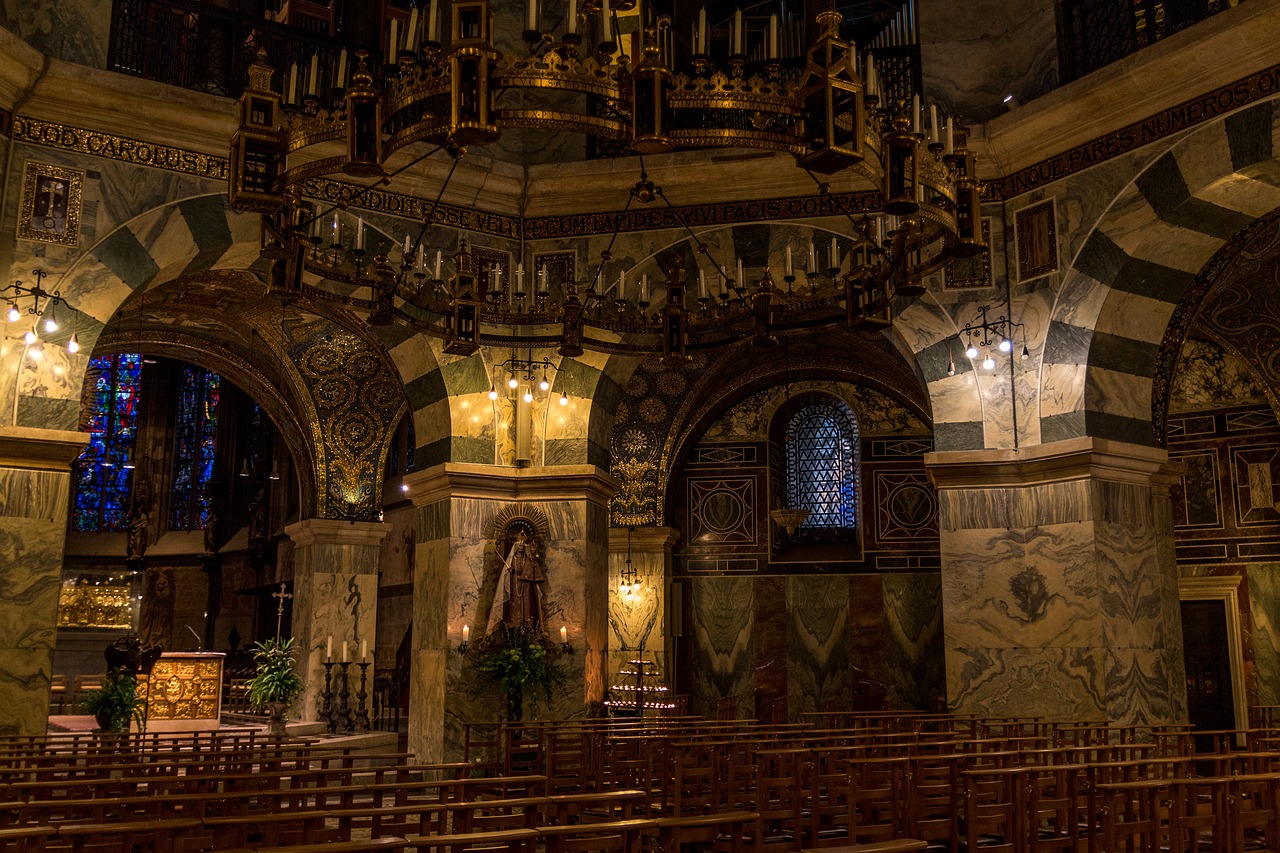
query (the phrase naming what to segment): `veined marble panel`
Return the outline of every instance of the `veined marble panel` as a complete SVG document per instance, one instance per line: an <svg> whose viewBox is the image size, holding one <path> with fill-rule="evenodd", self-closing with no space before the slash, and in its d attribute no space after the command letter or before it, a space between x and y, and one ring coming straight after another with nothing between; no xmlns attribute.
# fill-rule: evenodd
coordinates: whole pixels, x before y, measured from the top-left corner
<svg viewBox="0 0 1280 853"><path fill-rule="evenodd" d="M1101 613L1105 620L1104 640L1109 649L1182 648L1177 611L1169 612L1170 586L1174 605L1177 599L1177 581L1174 565L1160 565L1155 544L1156 535L1150 527L1133 527L1099 522L1095 524L1097 539Z"/></svg>
<svg viewBox="0 0 1280 853"><path fill-rule="evenodd" d="M823 710L828 700L845 701L852 689L848 637L849 580L845 577L809 575L788 578L785 583L786 611L789 616L787 631L788 712L793 718L802 713Z"/></svg>
<svg viewBox="0 0 1280 853"><path fill-rule="evenodd" d="M983 403L978 388L977 380L973 371L965 371L938 380L930 384L931 405L935 423L959 423L983 420Z"/></svg>
<svg viewBox="0 0 1280 853"><path fill-rule="evenodd" d="M687 593L690 597L692 614L692 635L684 639L692 645L691 711L714 716L717 698L735 695L744 698L740 705L740 716L749 709L743 702L753 694L754 637L754 606L753 577L698 577L688 581Z"/></svg>
<svg viewBox="0 0 1280 853"><path fill-rule="evenodd" d="M1274 563L1251 564L1248 569L1249 598L1253 629L1253 644L1257 678L1257 704L1265 706L1280 705L1280 564Z"/></svg>
<svg viewBox="0 0 1280 853"><path fill-rule="evenodd" d="M69 502L70 475L64 472L11 469L0 468L0 516L65 521Z"/></svg>
<svg viewBox="0 0 1280 853"><path fill-rule="evenodd" d="M1248 365L1240 357L1226 351L1216 344L1188 337L1181 347L1169 403L1169 413L1193 411L1197 412L1220 406L1258 405L1267 402L1266 391Z"/></svg>
<svg viewBox="0 0 1280 853"><path fill-rule="evenodd" d="M947 658L948 697L952 710L989 716L1036 716L1051 720L1103 719L1109 710L1102 682L1108 663L1106 651L1096 648L1020 648L976 649L953 647L949 644Z"/></svg>
<svg viewBox="0 0 1280 853"><path fill-rule="evenodd" d="M0 648L5 663L0 669L0 700L6 712L0 716L0 736L20 735L25 736L43 735L48 729L48 698L50 694L50 674L52 666L52 650L43 648Z"/></svg>
<svg viewBox="0 0 1280 853"><path fill-rule="evenodd" d="M1097 595L1092 524L1078 523L1020 530L956 532L946 536L942 545L943 573L942 586L947 615L946 636L948 648L1047 648L1094 647L1102 644L1102 627L1095 608Z"/></svg>
<svg viewBox="0 0 1280 853"><path fill-rule="evenodd" d="M65 533L65 509L54 519L0 517L0 656L19 650L52 653L61 580L61 566Z"/></svg>
<svg viewBox="0 0 1280 853"><path fill-rule="evenodd" d="M1106 669L1107 718L1122 724L1164 724L1187 722L1187 712L1185 686L1186 680L1182 647L1163 649L1112 649L1107 652Z"/></svg>
<svg viewBox="0 0 1280 853"><path fill-rule="evenodd" d="M1118 372L1094 366L1089 372L1091 380L1089 387L1092 393L1088 401L1088 409L1145 421L1151 418L1151 398L1153 381L1150 377ZM1135 369L1140 369L1140 365L1134 365Z"/></svg>
<svg viewBox="0 0 1280 853"><path fill-rule="evenodd" d="M1087 330L1093 328L1111 290L1092 277L1074 268L1064 273L1058 288L1053 320L1064 325Z"/></svg>
<svg viewBox="0 0 1280 853"><path fill-rule="evenodd" d="M1128 338L1157 344L1162 341L1172 307L1169 303L1127 292L1117 290L1112 293L1108 303L1106 322L1099 322L1099 330Z"/></svg>
<svg viewBox="0 0 1280 853"><path fill-rule="evenodd" d="M1087 364L1047 363L1041 367L1041 385L1039 395L1039 416L1046 417L1057 414L1081 411L1084 409L1084 392Z"/></svg>
<svg viewBox="0 0 1280 853"><path fill-rule="evenodd" d="M945 698L946 682L941 577L936 574L887 574L882 577L884 610L886 662L891 699L898 706L923 709L936 708Z"/></svg>
<svg viewBox="0 0 1280 853"><path fill-rule="evenodd" d="M1197 193L1197 197L1207 202L1219 204L1230 209L1237 210L1251 217L1258 217L1280 206L1280 187L1266 180L1259 180L1256 176L1266 168L1274 168L1274 160L1246 169L1243 174L1236 173L1216 179Z"/></svg>

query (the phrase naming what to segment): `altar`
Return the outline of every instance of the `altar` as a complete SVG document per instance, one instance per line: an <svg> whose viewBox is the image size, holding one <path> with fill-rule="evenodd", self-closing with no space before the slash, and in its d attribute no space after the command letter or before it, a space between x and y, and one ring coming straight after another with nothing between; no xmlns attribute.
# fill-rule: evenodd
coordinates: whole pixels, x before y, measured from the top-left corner
<svg viewBox="0 0 1280 853"><path fill-rule="evenodd" d="M181 732L214 730L219 727L223 672L225 654L218 652L169 652L162 655L147 676L139 676L138 696L142 701L148 732Z"/></svg>

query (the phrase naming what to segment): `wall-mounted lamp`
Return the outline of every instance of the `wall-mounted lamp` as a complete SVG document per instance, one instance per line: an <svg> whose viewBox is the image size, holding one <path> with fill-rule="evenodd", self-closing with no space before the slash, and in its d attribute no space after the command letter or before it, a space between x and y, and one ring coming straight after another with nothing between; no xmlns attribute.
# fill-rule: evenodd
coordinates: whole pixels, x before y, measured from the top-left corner
<svg viewBox="0 0 1280 853"><path fill-rule="evenodd" d="M1013 322L1002 315L994 319L988 319L989 306L979 306L980 317L963 327L958 335L965 340L965 355L975 361L981 357L981 364L984 369L993 370L996 364L995 353L1011 353L1014 347L1014 332L1023 328L1023 324ZM1019 358L1026 360L1030 354L1024 339ZM954 375L954 361L950 356L950 343L949 356L948 375Z"/></svg>
<svg viewBox="0 0 1280 853"><path fill-rule="evenodd" d="M467 654L469 647L470 629L469 625L464 624L462 628L462 641L458 648L459 653L463 655Z"/></svg>
<svg viewBox="0 0 1280 853"><path fill-rule="evenodd" d="M568 640L567 626L561 626L560 631L560 636L562 651L566 654L571 654L575 651Z"/></svg>

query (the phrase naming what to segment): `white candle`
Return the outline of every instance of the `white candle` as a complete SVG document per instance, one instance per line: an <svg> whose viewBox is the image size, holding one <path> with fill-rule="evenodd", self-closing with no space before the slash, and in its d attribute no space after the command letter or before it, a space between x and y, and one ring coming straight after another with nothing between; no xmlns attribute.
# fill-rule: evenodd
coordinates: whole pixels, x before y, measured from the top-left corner
<svg viewBox="0 0 1280 853"><path fill-rule="evenodd" d="M326 652L326 661L331 661L332 657L332 650L333 640L332 635L329 635L327 639Z"/></svg>
<svg viewBox="0 0 1280 853"><path fill-rule="evenodd" d="M793 276L793 264L792 249L790 245L787 245L785 249L785 276Z"/></svg>
<svg viewBox="0 0 1280 853"><path fill-rule="evenodd" d="M340 230L339 217L337 213L334 213L332 223L332 241L333 245L340 245L340 238L341 234Z"/></svg>
<svg viewBox="0 0 1280 853"><path fill-rule="evenodd" d="M705 278L705 271L699 268L699 280L700 296L703 300L707 298L707 290Z"/></svg>
<svg viewBox="0 0 1280 853"><path fill-rule="evenodd" d="M357 228L355 237L356 247L357 250L364 250L364 227L362 218L357 217Z"/></svg>
<svg viewBox="0 0 1280 853"><path fill-rule="evenodd" d="M344 640L342 644L342 656L341 660L345 663L349 661L348 642Z"/></svg>
<svg viewBox="0 0 1280 853"><path fill-rule="evenodd" d="M738 258L736 263L737 277L737 287L744 287L745 285L744 272L742 259Z"/></svg>
<svg viewBox="0 0 1280 853"><path fill-rule="evenodd" d="M516 276L516 286L515 290L523 292L524 288L524 269L523 262L520 262L517 267Z"/></svg>
<svg viewBox="0 0 1280 853"><path fill-rule="evenodd" d="M745 54L745 36L742 11L739 7L735 12L733 19L733 53L740 55Z"/></svg>
<svg viewBox="0 0 1280 853"><path fill-rule="evenodd" d="M469 625L464 624L462 628L462 635L464 643L469 641L470 631Z"/></svg>
<svg viewBox="0 0 1280 853"><path fill-rule="evenodd" d="M563 626L560 629L560 636L562 644L567 642L567 627Z"/></svg>
<svg viewBox="0 0 1280 853"><path fill-rule="evenodd" d="M423 244L419 242L417 249L416 267L419 272L424 271L425 267L425 248Z"/></svg>
<svg viewBox="0 0 1280 853"><path fill-rule="evenodd" d="M930 144L938 143L940 140L938 121L937 104L930 104Z"/></svg>
<svg viewBox="0 0 1280 853"><path fill-rule="evenodd" d="M403 253L406 258L408 258L412 250L411 244L411 240L410 236L406 233L404 240L403 249Z"/></svg>
<svg viewBox="0 0 1280 853"><path fill-rule="evenodd" d="M419 12L417 6L413 5L407 29L405 35L405 49L416 52L417 45L418 25L418 18Z"/></svg>
<svg viewBox="0 0 1280 853"><path fill-rule="evenodd" d="M649 302L649 289L647 279L647 273L642 274L641 291L640 301L645 302Z"/></svg>
<svg viewBox="0 0 1280 853"><path fill-rule="evenodd" d="M538 273L538 285L540 291L546 291L547 289L548 271L545 263L540 269Z"/></svg>
<svg viewBox="0 0 1280 853"><path fill-rule="evenodd" d="M601 13L603 25L603 42L612 42L611 34L612 32L608 0L601 0Z"/></svg>
<svg viewBox="0 0 1280 853"><path fill-rule="evenodd" d="M708 50L707 42L708 40L708 29L706 8L705 6L699 11L698 26L697 53L702 54L707 54Z"/></svg>
<svg viewBox="0 0 1280 853"><path fill-rule="evenodd" d="M361 662L366 662L368 649L367 648L367 640L362 638L361 643Z"/></svg>
<svg viewBox="0 0 1280 853"><path fill-rule="evenodd" d="M577 33L577 28L576 20L577 14L576 0L569 0L568 9L566 32L571 33Z"/></svg>
<svg viewBox="0 0 1280 853"><path fill-rule="evenodd" d="M297 87L298 67L296 62L291 65L289 78L288 95L286 101L289 103L295 103L297 100Z"/></svg>
<svg viewBox="0 0 1280 853"><path fill-rule="evenodd" d="M620 273L619 282L618 299L625 299L625 282L626 270L624 269Z"/></svg>
<svg viewBox="0 0 1280 853"><path fill-rule="evenodd" d="M945 155L954 155L954 119L949 118L946 125L945 145L944 152Z"/></svg>
<svg viewBox="0 0 1280 853"><path fill-rule="evenodd" d="M337 88L346 88L347 51L344 47L340 54L337 75L333 85Z"/></svg>
<svg viewBox="0 0 1280 853"><path fill-rule="evenodd" d="M388 61L394 63L398 52L398 38L399 24L398 20L394 19L391 22L389 34L389 42Z"/></svg>
<svg viewBox="0 0 1280 853"><path fill-rule="evenodd" d="M435 261L434 280L441 280L442 264L442 250L437 250Z"/></svg>
<svg viewBox="0 0 1280 853"><path fill-rule="evenodd" d="M769 43L769 49L768 58L773 59L778 58L778 14L773 14L770 18Z"/></svg>
<svg viewBox="0 0 1280 853"><path fill-rule="evenodd" d="M912 131L918 135L921 131L921 108L919 95L913 95L912 100Z"/></svg>
<svg viewBox="0 0 1280 853"><path fill-rule="evenodd" d="M809 259L807 271L812 272L816 271L817 266L816 261L816 251L814 242L811 240L809 248Z"/></svg>
<svg viewBox="0 0 1280 853"><path fill-rule="evenodd" d="M428 41L433 42L438 42L438 34L437 30L438 26L437 0L430 0L428 11L427 29L428 33Z"/></svg>
<svg viewBox="0 0 1280 853"><path fill-rule="evenodd" d="M532 31L537 31L537 0L528 0L527 7L526 29Z"/></svg>
<svg viewBox="0 0 1280 853"><path fill-rule="evenodd" d="M307 90L307 94L311 96L316 96L318 89L318 78L319 74L318 53L313 53L310 64Z"/></svg>
<svg viewBox="0 0 1280 853"><path fill-rule="evenodd" d="M837 244L837 239L833 236L831 239L831 244L829 264L829 268L834 269L838 268L838 258L837 253L838 249Z"/></svg>

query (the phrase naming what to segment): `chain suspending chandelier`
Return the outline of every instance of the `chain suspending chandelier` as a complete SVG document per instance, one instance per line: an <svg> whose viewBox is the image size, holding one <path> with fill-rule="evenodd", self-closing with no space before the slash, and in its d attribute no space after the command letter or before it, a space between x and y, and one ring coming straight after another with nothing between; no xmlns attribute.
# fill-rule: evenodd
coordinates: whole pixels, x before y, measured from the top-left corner
<svg viewBox="0 0 1280 853"><path fill-rule="evenodd" d="M567 0L562 34L544 33L536 0L529 2L522 53L501 53L495 48L488 0L431 1L414 10L403 32L392 28L395 61L375 70L361 51L348 71L345 52L323 95L314 60L302 86L296 65L276 92L263 53L252 66L231 148L230 201L235 209L263 214L263 256L278 262L274 278L285 289L299 289L367 311L369 324L403 323L445 339L445 351L467 356L484 344L553 349L570 358L586 350L661 354L670 358L748 338L760 346L772 345L783 330L837 325L874 329L890 325L894 298L924 293L923 279L954 259L987 251L981 240L980 191L965 129L939 121L935 107L923 122L919 97L890 103L881 92L873 59L839 36L841 15L831 9L818 14L820 35L790 74L780 59L775 23L751 64L740 13L730 28L727 66L714 65L704 13L694 30L692 63L677 73L668 17L643 14L640 56L622 54L607 0ZM329 175L386 182L442 148L454 158L449 178L468 147L495 142L506 129L581 133L640 157L641 173L625 205L662 203L671 209L705 261L696 271L666 268L663 280L602 279L610 249L578 279L553 280L545 268L526 271L522 260L507 281L483 267L464 240L452 258L428 257L423 242L449 179L445 180L418 233L393 242L367 229L362 220L308 200L308 183ZM740 261L717 259L643 170L643 156L684 149L726 146L788 152L812 175L857 170L883 194L878 212L849 219L847 232L832 239L825 266L811 243L807 263L794 264L791 255L747 272Z"/></svg>

